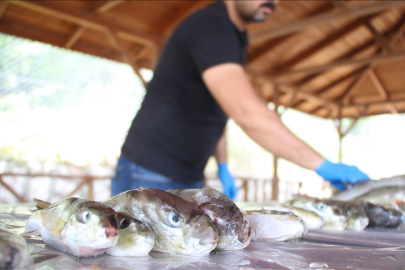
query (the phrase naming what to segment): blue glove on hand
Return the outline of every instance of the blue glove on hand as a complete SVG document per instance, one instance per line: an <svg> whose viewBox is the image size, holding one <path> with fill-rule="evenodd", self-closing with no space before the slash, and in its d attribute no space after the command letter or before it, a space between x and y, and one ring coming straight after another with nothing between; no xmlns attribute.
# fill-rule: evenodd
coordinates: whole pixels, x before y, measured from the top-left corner
<svg viewBox="0 0 405 270"><path fill-rule="evenodd" d="M356 166L350 166L345 164L339 163L333 163L325 159L314 171L323 178L328 181L336 188L340 190L346 190L346 184L355 184L355 183L370 179L368 175L359 170Z"/></svg>
<svg viewBox="0 0 405 270"><path fill-rule="evenodd" d="M218 166L218 176L223 186L223 193L228 196L233 200L235 200L237 194L237 190L233 176L230 173L228 169L227 163L219 163Z"/></svg>

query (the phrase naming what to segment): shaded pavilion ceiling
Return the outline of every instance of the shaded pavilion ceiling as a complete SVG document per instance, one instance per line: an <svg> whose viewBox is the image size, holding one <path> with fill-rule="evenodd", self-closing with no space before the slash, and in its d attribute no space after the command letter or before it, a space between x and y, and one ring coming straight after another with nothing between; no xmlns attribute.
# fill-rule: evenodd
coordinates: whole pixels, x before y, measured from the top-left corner
<svg viewBox="0 0 405 270"><path fill-rule="evenodd" d="M250 39L247 73L259 97L265 101L325 118L350 117L356 119L363 116L388 113L405 113L405 1L370 1L333 0L302 1L282 0L269 20L265 23L250 24L248 31ZM178 23L190 13L213 1L154 1L150 0L136 1L0 1L0 32L46 43L60 47L130 64L137 74L142 67L152 69L167 38Z"/></svg>

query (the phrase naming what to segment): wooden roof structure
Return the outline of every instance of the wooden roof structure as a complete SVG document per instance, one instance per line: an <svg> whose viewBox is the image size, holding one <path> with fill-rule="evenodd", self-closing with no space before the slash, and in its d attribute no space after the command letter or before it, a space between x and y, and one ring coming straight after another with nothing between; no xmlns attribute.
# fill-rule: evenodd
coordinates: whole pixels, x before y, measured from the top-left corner
<svg viewBox="0 0 405 270"><path fill-rule="evenodd" d="M405 1L339 0L296 1L282 0L268 22L251 24L248 30L250 41L247 72L259 96L265 101L325 118L340 119L347 116L356 119L363 116L388 113L401 113L405 111ZM122 0L106 1L27 1L13 0L0 2L0 32L26 38L101 57L130 64L138 75L141 67L153 69L165 41L177 24L190 13L213 1L153 1L149 0L129 1Z"/></svg>

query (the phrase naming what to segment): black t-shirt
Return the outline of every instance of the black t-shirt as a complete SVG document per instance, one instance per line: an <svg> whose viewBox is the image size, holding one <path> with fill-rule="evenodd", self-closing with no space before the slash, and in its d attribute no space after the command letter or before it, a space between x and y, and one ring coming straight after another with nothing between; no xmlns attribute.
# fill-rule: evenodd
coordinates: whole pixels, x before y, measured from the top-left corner
<svg viewBox="0 0 405 270"><path fill-rule="evenodd" d="M147 91L141 107L133 121L122 149L122 154L131 161L143 167L169 177L176 181L193 182L203 179L204 168L210 156L214 154L217 143L223 131L227 121L227 117L207 89L200 75L208 68L223 63L237 63L245 66L247 38L246 32L240 32L229 19L224 3L218 1L194 13L185 19L176 29L165 45L155 70L154 75L147 87Z"/></svg>

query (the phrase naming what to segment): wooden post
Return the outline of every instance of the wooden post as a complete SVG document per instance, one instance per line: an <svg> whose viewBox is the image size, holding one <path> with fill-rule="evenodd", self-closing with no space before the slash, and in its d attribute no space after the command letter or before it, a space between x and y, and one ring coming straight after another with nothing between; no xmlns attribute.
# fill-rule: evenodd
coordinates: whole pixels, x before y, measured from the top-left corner
<svg viewBox="0 0 405 270"><path fill-rule="evenodd" d="M273 171L272 188L272 200L278 200L279 186L278 169L278 157L274 155L273 162Z"/></svg>
<svg viewBox="0 0 405 270"><path fill-rule="evenodd" d="M275 155L273 155L273 170L272 189L272 200L278 200L279 191L279 187L278 168L278 157ZM280 93L278 84L277 83L274 87L273 101L275 106L274 109L275 113L277 113L278 115L279 99L279 95Z"/></svg>

